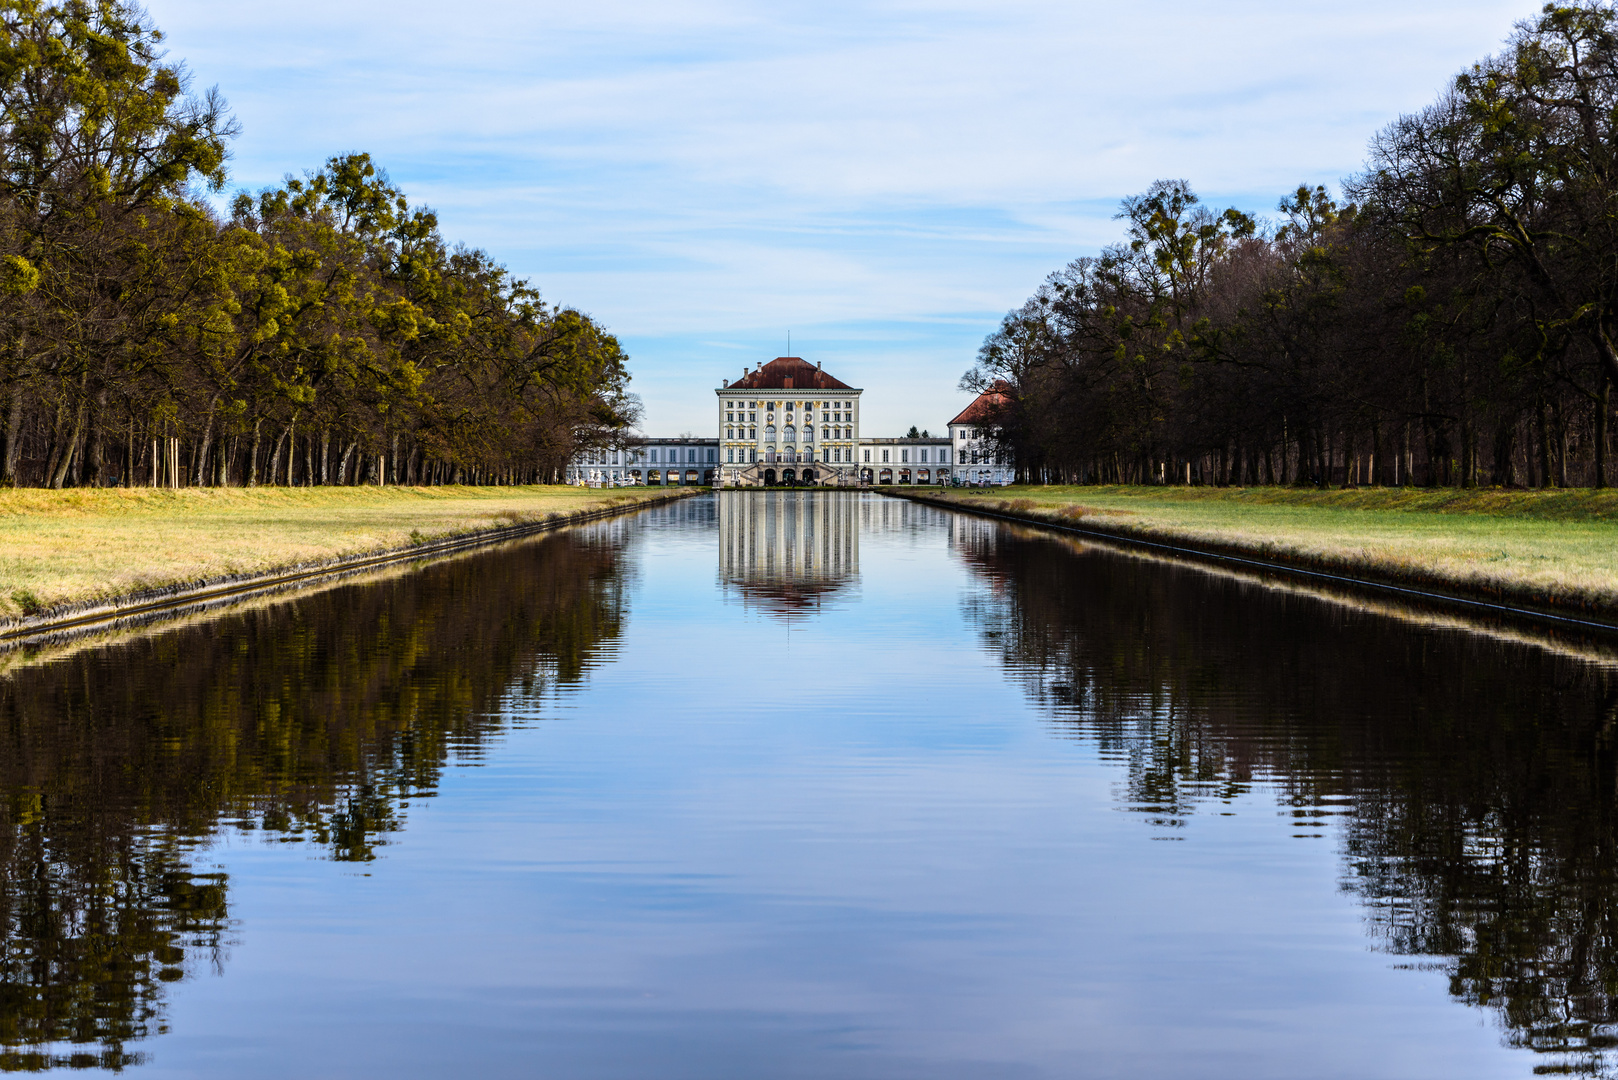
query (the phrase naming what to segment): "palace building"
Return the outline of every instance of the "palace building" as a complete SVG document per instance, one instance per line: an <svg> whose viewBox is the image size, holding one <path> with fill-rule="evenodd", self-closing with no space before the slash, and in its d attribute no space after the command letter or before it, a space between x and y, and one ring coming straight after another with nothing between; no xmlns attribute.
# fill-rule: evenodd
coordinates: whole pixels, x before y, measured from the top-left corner
<svg viewBox="0 0 1618 1080"><path fill-rule="evenodd" d="M715 389L718 438L635 439L621 448L580 451L567 469L567 482L592 486L658 484L724 487L935 485L949 484L1000 485L1013 483L1017 470L994 433L997 420L1011 400L1012 388L1002 380L994 383L947 424L948 437L862 437L860 433L861 389L851 386L800 357L778 357Z"/></svg>
<svg viewBox="0 0 1618 1080"><path fill-rule="evenodd" d="M1012 483L1015 478L1015 466L994 436L994 427L1001 412L1010 405L1012 389L1004 380L996 380L948 424L955 460L954 477L958 482L968 484L1003 485Z"/></svg>
<svg viewBox="0 0 1618 1080"><path fill-rule="evenodd" d="M566 474L566 483L595 487L655 485L682 486L710 486L714 484L720 446L716 439L683 437L664 439L641 439L621 448L583 451L570 462Z"/></svg>
<svg viewBox="0 0 1618 1080"><path fill-rule="evenodd" d="M799 357L780 357L745 373L734 384L727 380L716 391L720 437L719 487L770 486L787 483L811 483L823 486L843 486L857 484L856 453L859 443L859 402L863 391L848 385Z"/></svg>
<svg viewBox="0 0 1618 1080"><path fill-rule="evenodd" d="M948 483L951 475L952 444L949 438L918 437L878 438L861 439L858 465L860 482L864 484L887 485L936 485Z"/></svg>

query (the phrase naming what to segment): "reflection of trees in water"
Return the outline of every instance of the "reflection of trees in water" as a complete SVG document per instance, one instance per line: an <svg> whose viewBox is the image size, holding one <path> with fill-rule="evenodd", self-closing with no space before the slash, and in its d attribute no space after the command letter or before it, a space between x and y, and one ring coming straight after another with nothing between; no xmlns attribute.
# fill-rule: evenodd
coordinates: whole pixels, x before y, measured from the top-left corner
<svg viewBox="0 0 1618 1080"><path fill-rule="evenodd" d="M1127 768L1122 798L1165 828L1180 828L1199 806L1238 795L1258 781L1279 790L1297 831L1315 836L1319 818L1335 816L1342 826L1345 888L1362 899L1373 938L1390 953L1439 958L1456 998L1495 1013L1510 1044L1554 1056L1540 1070L1613 1075L1610 1051L1618 1034L1618 753L1618 673L1547 649L1451 631L1441 632L1200 572L1081 548L1078 544L972 522L956 525L956 549L986 585L968 604L970 616L1013 674L1072 737L1088 739Z"/></svg>
<svg viewBox="0 0 1618 1080"><path fill-rule="evenodd" d="M473 756L499 725L500 706L580 681L605 643L619 636L625 612L621 521L432 567L380 583L345 587L18 671L0 685L0 1069L133 1065L129 1044L161 1030L162 984L223 960L230 926L225 875L195 869L196 855L222 826L319 843L339 860L369 860L385 834L401 827L407 800L431 795L449 758ZM85 1048L81 1054L52 1053L61 1043Z"/></svg>

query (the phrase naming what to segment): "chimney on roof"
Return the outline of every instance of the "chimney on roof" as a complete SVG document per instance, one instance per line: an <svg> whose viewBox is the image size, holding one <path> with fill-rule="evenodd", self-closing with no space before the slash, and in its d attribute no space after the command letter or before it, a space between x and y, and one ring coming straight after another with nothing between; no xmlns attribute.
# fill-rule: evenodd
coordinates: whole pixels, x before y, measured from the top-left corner
<svg viewBox="0 0 1618 1080"><path fill-rule="evenodd" d="M722 388L728 388L729 384L728 379L722 379Z"/></svg>
<svg viewBox="0 0 1618 1080"><path fill-rule="evenodd" d="M817 372L822 369L822 362L817 362Z"/></svg>

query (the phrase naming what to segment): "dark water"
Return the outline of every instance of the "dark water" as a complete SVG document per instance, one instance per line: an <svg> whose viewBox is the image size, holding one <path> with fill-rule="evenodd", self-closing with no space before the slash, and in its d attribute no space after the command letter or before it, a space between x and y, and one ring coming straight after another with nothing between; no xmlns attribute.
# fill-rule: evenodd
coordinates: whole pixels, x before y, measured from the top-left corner
<svg viewBox="0 0 1618 1080"><path fill-rule="evenodd" d="M685 502L371 583L357 583L13 670L0 681L0 1066L125 1068L140 1076L885 1077L1525 1077L1553 1069L1618 1076L1617 670L1598 649L1456 628L858 494L735 493Z"/></svg>

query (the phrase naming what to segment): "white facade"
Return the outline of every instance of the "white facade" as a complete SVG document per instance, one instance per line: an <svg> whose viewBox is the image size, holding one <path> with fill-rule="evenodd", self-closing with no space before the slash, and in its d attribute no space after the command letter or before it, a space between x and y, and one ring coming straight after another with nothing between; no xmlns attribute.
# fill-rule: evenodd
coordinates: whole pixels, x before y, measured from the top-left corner
<svg viewBox="0 0 1618 1080"><path fill-rule="evenodd" d="M860 390L815 392L817 397L782 396L790 391L760 391L719 389L717 393L722 465L739 466L761 463L853 465L858 438Z"/></svg>
<svg viewBox="0 0 1618 1080"><path fill-rule="evenodd" d="M955 459L953 475L956 481L963 484L1008 485L1015 481L1015 466L997 446L989 430L975 425L953 423L948 426Z"/></svg>
<svg viewBox="0 0 1618 1080"><path fill-rule="evenodd" d="M954 450L948 438L869 438L861 440L858 450L859 480L863 484L934 485L949 483Z"/></svg>
<svg viewBox="0 0 1618 1080"><path fill-rule="evenodd" d="M598 487L656 485L710 485L714 483L719 451L718 440L694 438L646 439L625 448L586 451L576 456L567 469L566 480L571 484Z"/></svg>
<svg viewBox="0 0 1618 1080"><path fill-rule="evenodd" d="M726 487L808 482L822 486L855 484L854 468L859 436L861 389L848 386L798 357L779 357L731 383L727 380L715 390L720 452L719 484Z"/></svg>

